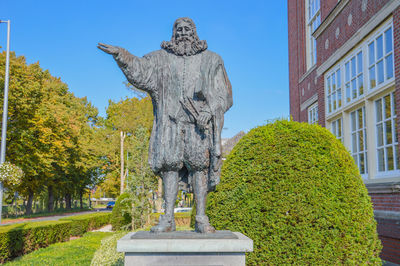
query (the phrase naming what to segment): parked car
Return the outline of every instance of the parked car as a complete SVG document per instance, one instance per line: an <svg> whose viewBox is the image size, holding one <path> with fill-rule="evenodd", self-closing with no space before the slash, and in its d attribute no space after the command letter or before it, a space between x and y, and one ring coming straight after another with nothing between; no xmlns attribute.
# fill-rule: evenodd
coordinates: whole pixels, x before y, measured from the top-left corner
<svg viewBox="0 0 400 266"><path fill-rule="evenodd" d="M193 208L188 208L178 207L180 208L175 208L174 211L174 213L186 212L190 212L192 209Z"/></svg>
<svg viewBox="0 0 400 266"><path fill-rule="evenodd" d="M108 202L108 203L106 207L106 209L112 209L114 207L115 203L115 201L112 201Z"/></svg>

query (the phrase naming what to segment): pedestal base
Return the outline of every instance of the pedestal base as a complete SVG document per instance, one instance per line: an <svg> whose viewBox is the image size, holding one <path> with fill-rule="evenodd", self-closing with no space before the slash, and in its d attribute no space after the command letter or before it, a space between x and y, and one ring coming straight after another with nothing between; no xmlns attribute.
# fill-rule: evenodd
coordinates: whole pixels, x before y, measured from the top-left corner
<svg viewBox="0 0 400 266"><path fill-rule="evenodd" d="M229 231L218 231L213 234L201 234L189 231L181 231L169 233L160 233L160 234L141 231L129 233L118 241L117 248L118 252L125 252L125 265L147 266L176 265L183 266L189 265L208 265L245 266L245 252L249 252L253 251L253 241L242 234L237 232L233 233Z"/></svg>

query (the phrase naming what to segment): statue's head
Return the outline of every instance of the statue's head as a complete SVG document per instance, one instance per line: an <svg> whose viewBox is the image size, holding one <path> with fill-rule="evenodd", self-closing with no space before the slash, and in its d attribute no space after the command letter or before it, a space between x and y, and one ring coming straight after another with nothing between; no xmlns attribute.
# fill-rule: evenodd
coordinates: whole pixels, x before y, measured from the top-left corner
<svg viewBox="0 0 400 266"><path fill-rule="evenodd" d="M196 31L196 27L192 19L187 17L183 17L176 20L173 26L173 32L172 36L171 41L163 41L161 45L162 48L170 52L180 56L185 55L190 56L201 52L207 49L207 43L203 40L199 40L199 38Z"/></svg>

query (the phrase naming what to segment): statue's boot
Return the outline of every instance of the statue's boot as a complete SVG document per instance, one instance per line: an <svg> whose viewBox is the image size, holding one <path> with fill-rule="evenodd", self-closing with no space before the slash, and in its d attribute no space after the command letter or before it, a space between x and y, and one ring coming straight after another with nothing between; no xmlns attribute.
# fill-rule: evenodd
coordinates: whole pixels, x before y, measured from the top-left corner
<svg viewBox="0 0 400 266"><path fill-rule="evenodd" d="M195 220L195 231L201 233L215 233L215 228L210 225L208 217L205 215L196 215Z"/></svg>
<svg viewBox="0 0 400 266"><path fill-rule="evenodd" d="M169 215L160 215L158 225L154 226L149 230L152 232L157 233L164 232L168 232L175 231L176 229L174 218Z"/></svg>

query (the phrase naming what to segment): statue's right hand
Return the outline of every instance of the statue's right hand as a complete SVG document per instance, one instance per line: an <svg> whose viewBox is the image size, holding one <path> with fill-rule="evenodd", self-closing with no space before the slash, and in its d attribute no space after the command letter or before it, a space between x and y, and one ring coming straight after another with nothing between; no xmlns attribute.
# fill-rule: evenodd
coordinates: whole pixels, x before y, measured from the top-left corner
<svg viewBox="0 0 400 266"><path fill-rule="evenodd" d="M118 55L120 48L116 46L109 45L101 43L98 43L97 49L98 48L103 51L109 54L114 55Z"/></svg>

